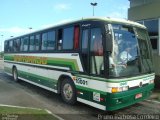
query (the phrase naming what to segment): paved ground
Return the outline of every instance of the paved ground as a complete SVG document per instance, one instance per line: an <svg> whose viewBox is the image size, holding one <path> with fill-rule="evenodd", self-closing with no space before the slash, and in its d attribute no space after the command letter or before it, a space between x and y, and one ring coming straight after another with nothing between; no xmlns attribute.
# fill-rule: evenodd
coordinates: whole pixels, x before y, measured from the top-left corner
<svg viewBox="0 0 160 120"><path fill-rule="evenodd" d="M12 79L12 77L10 77L4 73L3 68L3 63L4 62L0 61L0 104L5 104L22 106L27 107L35 107L40 108L47 109L63 118L67 120L76 120L74 119L81 120L87 120L89 119L96 120L98 119L98 115L102 115L129 114L160 114L160 103L158 102L148 101L144 101L131 106L117 111L111 113L102 111L86 105L81 103L77 103L77 104L73 106L65 104L61 99L59 95L53 93L40 88L32 85L25 82L15 83ZM157 94L154 94L151 99L158 99Z"/></svg>

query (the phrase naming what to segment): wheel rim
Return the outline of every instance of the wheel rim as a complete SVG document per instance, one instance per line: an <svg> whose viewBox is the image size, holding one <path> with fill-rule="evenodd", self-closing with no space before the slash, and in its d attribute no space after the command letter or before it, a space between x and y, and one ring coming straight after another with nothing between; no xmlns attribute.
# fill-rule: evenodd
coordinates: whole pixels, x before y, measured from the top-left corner
<svg viewBox="0 0 160 120"><path fill-rule="evenodd" d="M16 68L13 73L14 80L17 80L17 73Z"/></svg>
<svg viewBox="0 0 160 120"><path fill-rule="evenodd" d="M73 95L73 91L71 85L67 83L66 83L63 88L63 92L64 96L67 100L70 100L71 99Z"/></svg>

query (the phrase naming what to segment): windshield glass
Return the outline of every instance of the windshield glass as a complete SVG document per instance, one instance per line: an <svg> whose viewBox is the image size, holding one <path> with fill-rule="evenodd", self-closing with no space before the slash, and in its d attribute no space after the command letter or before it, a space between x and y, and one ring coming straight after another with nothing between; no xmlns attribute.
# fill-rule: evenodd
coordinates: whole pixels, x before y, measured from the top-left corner
<svg viewBox="0 0 160 120"><path fill-rule="evenodd" d="M109 58L109 73L110 77L115 77L132 76L136 75L153 71L152 64L151 54L149 45L148 35L145 29L135 28L131 26L117 25L112 25L113 29L113 51L110 53Z"/></svg>
<svg viewBox="0 0 160 120"><path fill-rule="evenodd" d="M137 28L135 28L135 31L139 46L140 54L141 61L142 63L142 67L141 65L142 69L143 74L144 73L151 72L153 71L152 58L151 49L151 45L149 41L149 37L147 31L143 29Z"/></svg>

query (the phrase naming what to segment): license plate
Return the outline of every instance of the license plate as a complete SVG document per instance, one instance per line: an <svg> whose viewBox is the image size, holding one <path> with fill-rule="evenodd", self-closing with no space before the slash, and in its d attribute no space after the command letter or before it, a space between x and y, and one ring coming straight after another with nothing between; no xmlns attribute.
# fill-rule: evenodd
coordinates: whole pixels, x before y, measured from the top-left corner
<svg viewBox="0 0 160 120"><path fill-rule="evenodd" d="M142 93L138 93L140 94L136 94L135 99L141 98L142 97Z"/></svg>

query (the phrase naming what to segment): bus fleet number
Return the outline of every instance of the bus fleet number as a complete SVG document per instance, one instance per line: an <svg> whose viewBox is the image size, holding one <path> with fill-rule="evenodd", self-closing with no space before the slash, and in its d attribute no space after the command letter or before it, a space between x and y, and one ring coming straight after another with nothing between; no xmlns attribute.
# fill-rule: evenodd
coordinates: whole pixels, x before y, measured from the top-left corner
<svg viewBox="0 0 160 120"><path fill-rule="evenodd" d="M76 81L77 84L86 85L89 83L85 80L80 79L82 78L77 78Z"/></svg>

